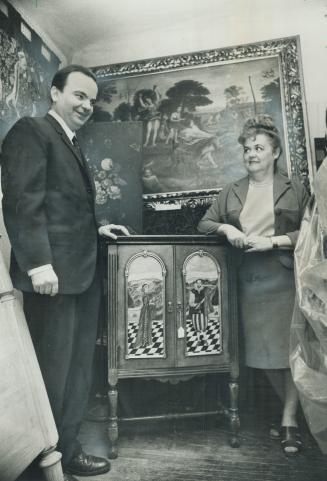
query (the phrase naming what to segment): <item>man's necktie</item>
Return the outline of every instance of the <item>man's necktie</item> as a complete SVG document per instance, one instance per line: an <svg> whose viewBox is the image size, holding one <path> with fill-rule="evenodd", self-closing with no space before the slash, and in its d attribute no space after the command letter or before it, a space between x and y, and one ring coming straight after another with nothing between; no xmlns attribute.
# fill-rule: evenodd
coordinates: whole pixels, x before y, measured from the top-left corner
<svg viewBox="0 0 327 481"><path fill-rule="evenodd" d="M73 145L79 157L81 164L81 171L86 183L88 193L92 193L92 187L91 189L90 179L87 174L88 169L86 159L80 147L77 139L75 135L72 139L72 141Z"/></svg>
<svg viewBox="0 0 327 481"><path fill-rule="evenodd" d="M84 162L84 156L82 152L77 139L75 135L72 139L72 142L75 149L79 155L82 161Z"/></svg>

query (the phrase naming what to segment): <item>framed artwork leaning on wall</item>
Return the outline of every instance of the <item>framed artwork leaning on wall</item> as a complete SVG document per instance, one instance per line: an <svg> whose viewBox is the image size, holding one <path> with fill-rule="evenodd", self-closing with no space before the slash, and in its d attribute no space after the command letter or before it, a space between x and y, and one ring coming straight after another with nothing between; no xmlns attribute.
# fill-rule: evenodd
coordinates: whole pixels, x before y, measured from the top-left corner
<svg viewBox="0 0 327 481"><path fill-rule="evenodd" d="M102 225L110 223L126 225L130 233L137 234L142 233L142 189L141 180L142 160L141 156L142 126L141 122L129 122L124 125L118 122L108 123L97 123L91 122L80 130L78 136L95 183L95 211L98 222Z"/></svg>

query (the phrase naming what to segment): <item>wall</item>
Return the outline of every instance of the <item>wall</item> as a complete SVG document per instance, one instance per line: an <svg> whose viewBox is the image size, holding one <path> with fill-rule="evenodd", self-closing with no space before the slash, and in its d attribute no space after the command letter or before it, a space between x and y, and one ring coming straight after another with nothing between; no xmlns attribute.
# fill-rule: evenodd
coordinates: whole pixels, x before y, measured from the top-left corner
<svg viewBox="0 0 327 481"><path fill-rule="evenodd" d="M327 103L327 90L324 85L327 74L327 41L326 34L327 0L242 0L185 0L158 2L142 0L134 3L140 7L134 12L133 23L127 22L114 26L109 45L105 38L75 52L72 60L91 66L149 58L254 42L294 35L300 35L302 51L305 90L307 102L311 143L314 137L324 136L325 126L324 116ZM168 17L167 13L172 12L172 3L176 4L176 15L172 14ZM155 5L156 16L150 14Z"/></svg>

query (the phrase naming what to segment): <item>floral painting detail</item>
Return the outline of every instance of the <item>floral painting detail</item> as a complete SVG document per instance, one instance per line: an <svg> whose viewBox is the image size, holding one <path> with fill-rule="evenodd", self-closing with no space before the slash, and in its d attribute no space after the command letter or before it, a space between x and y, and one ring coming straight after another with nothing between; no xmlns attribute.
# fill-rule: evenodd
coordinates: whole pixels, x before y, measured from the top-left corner
<svg viewBox="0 0 327 481"><path fill-rule="evenodd" d="M126 122L122 123L114 122L93 122L83 128L79 133L79 140L93 176L96 193L95 203L97 220L102 224L112 223L125 225L133 233L142 233L142 191L141 178L142 160L141 156L142 126L141 122Z"/></svg>
<svg viewBox="0 0 327 481"><path fill-rule="evenodd" d="M96 191L96 204L101 205L105 204L109 199L117 200L122 198L122 192L121 188L124 186L127 186L127 182L122 178L120 177L119 172L121 167L110 158L103 158L100 163L100 169L96 166L92 166L92 170L94 175L94 179Z"/></svg>

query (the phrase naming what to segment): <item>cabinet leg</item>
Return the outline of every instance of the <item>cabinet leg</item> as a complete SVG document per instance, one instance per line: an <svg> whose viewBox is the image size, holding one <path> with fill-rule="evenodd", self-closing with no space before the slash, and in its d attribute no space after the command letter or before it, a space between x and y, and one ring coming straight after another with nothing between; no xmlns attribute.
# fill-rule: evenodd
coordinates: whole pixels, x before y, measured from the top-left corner
<svg viewBox="0 0 327 481"><path fill-rule="evenodd" d="M109 415L108 434L110 445L108 457L111 459L116 459L118 455L118 420L117 413L118 399L118 395L117 384L111 385L110 383L108 392L109 406Z"/></svg>
<svg viewBox="0 0 327 481"><path fill-rule="evenodd" d="M229 384L230 404L229 412L230 422L230 429L231 433L230 438L230 443L231 447L236 448L240 446L239 435L238 437L240 426L239 414L238 407L238 401L239 387L238 382L234 379L232 379Z"/></svg>
<svg viewBox="0 0 327 481"><path fill-rule="evenodd" d="M64 481L64 477L61 464L61 459L62 455L57 450L56 452L55 447L41 453L41 460L39 465L43 471L46 481Z"/></svg>

